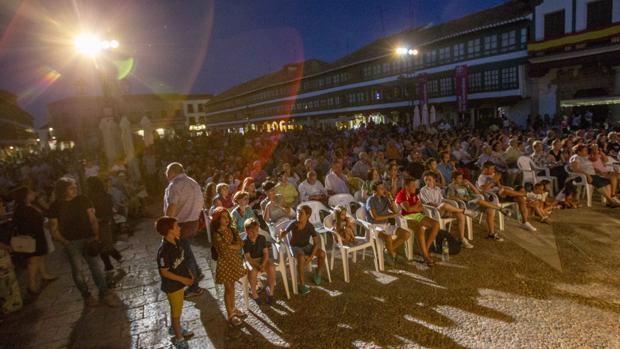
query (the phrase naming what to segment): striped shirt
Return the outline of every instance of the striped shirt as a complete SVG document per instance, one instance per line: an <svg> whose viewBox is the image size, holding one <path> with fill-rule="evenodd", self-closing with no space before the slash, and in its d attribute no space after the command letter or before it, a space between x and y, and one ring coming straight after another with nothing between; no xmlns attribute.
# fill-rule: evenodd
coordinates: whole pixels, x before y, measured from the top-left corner
<svg viewBox="0 0 620 349"><path fill-rule="evenodd" d="M423 186L420 190L419 196L422 202L426 204L431 204L429 205L437 206L441 204L444 198L440 188L436 187L432 188L427 186Z"/></svg>

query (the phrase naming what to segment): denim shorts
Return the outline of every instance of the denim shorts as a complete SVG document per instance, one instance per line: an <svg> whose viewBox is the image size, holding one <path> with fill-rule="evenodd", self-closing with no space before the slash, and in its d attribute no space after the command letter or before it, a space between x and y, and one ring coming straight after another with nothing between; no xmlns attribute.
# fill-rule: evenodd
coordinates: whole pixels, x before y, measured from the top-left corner
<svg viewBox="0 0 620 349"><path fill-rule="evenodd" d="M312 244L309 244L303 247L291 246L292 251L294 256L297 256L299 252L299 251L303 251L303 252L305 256L309 256L312 254L313 246Z"/></svg>

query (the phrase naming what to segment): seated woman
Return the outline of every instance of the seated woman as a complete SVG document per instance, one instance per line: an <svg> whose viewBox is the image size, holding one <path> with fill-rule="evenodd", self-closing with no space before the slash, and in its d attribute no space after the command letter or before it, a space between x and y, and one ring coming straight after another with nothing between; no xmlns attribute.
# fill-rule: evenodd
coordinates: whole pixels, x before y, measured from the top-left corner
<svg viewBox="0 0 620 349"><path fill-rule="evenodd" d="M233 209L231 213L232 214L233 222L236 226L239 232L245 232L245 227L244 225L246 220L251 218L255 218L254 212L249 205L249 193L241 191L234 195L233 201L236 205Z"/></svg>
<svg viewBox="0 0 620 349"><path fill-rule="evenodd" d="M451 173L453 180L447 188L447 195L448 199L459 200L465 201L469 209L474 210L486 210L486 217L488 233L487 237L497 241L504 241L495 231L495 216L497 211L508 216L510 215L510 211L502 208L489 201L485 200L478 189L468 180L464 179L463 173L459 171L455 171Z"/></svg>
<svg viewBox="0 0 620 349"><path fill-rule="evenodd" d="M272 305L273 295L275 291L276 277L275 266L270 259L269 246L265 237L259 234L259 224L256 219L250 218L244 222L244 228L247 236L244 241L243 250L246 261L253 267L248 272L248 277L250 285L251 297L260 305L261 301L257 292L257 279L258 273L263 272L267 273L269 286L265 288L265 299L267 304Z"/></svg>
<svg viewBox="0 0 620 349"><path fill-rule="evenodd" d="M613 196L617 194L619 183L620 177L620 173L615 172L613 168L607 167L608 158L606 154L601 150L597 144L592 144L588 149L590 160L595 170L597 175L607 178L610 182L611 194Z"/></svg>
<svg viewBox="0 0 620 349"><path fill-rule="evenodd" d="M374 167L370 169L369 170L367 174L366 179L363 184L361 189L362 193L362 197L363 201L366 201L368 197L372 196L372 189L371 187L373 182L380 182L381 180L381 176L379 170Z"/></svg>
<svg viewBox="0 0 620 349"><path fill-rule="evenodd" d="M212 205L212 209L219 207L223 207L228 209L232 207L233 205L232 201L230 197L229 185L225 183L218 183L216 186L216 191L217 193L213 200Z"/></svg>
<svg viewBox="0 0 620 349"><path fill-rule="evenodd" d="M285 220L290 219L293 217L294 212L289 206L285 205L283 196L279 194L276 194L273 200L268 203L263 214L264 221L268 223L277 224Z"/></svg>
<svg viewBox="0 0 620 349"><path fill-rule="evenodd" d="M297 218L289 224L286 229L279 234L279 239L283 239L287 234L291 234L290 243L294 256L297 260L297 270L300 286L299 291L301 295L306 294L311 291L305 284L305 280L304 273L307 265L311 262L314 257L317 257L318 263L318 267L314 275L314 281L316 285L320 285L321 281L321 272L325 267L325 252L320 247L320 238L313 225L309 223L309 219L312 213L312 209L306 205L302 205L297 210ZM293 282L297 282L295 279Z"/></svg>

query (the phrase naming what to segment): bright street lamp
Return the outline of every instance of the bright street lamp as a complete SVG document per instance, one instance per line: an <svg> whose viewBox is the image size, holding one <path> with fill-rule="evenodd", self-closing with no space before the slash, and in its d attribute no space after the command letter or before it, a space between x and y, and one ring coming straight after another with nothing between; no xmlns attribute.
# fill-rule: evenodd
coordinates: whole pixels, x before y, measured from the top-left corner
<svg viewBox="0 0 620 349"><path fill-rule="evenodd" d="M112 48L118 48L120 43L116 40L104 41L94 34L90 33L83 33L75 38L74 42L75 48L78 53L82 54L91 58L95 58L99 53L100 51Z"/></svg>
<svg viewBox="0 0 620 349"><path fill-rule="evenodd" d="M398 47L395 51L397 55L402 56L406 55L413 56L418 55L418 53L419 53L417 49L415 49L404 47Z"/></svg>

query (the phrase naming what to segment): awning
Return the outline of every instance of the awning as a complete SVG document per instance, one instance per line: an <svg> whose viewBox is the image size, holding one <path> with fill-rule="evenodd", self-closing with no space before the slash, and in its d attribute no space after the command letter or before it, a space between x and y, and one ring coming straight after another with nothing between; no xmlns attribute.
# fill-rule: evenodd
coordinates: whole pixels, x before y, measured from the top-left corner
<svg viewBox="0 0 620 349"><path fill-rule="evenodd" d="M592 106L607 105L611 105L620 104L620 96L605 96L601 97L584 98L565 100L560 101L560 108L568 108L580 106Z"/></svg>

